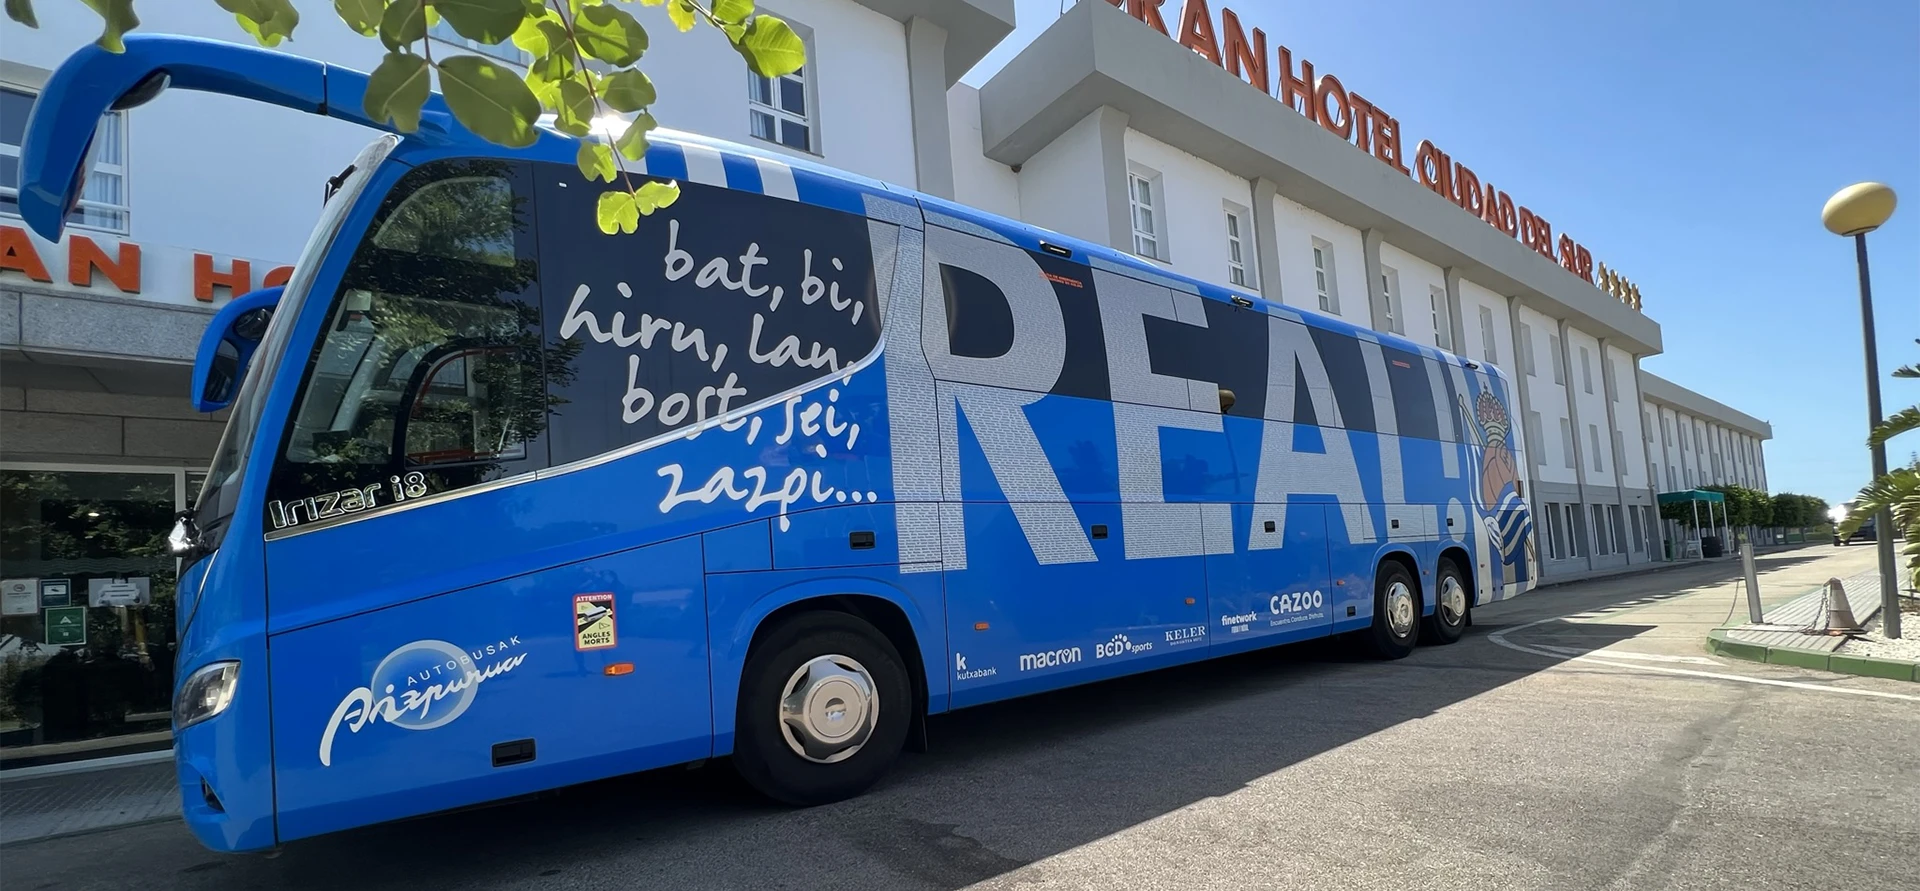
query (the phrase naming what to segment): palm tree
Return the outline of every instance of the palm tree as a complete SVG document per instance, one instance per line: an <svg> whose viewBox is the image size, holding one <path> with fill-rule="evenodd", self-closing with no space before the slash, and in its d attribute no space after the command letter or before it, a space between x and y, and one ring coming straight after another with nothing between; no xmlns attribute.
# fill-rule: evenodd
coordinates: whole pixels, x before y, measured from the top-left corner
<svg viewBox="0 0 1920 891"><path fill-rule="evenodd" d="M1842 524L1839 535L1849 536L1883 508L1891 513L1895 529L1901 530L1907 542L1901 553L1906 556L1910 585L1920 587L1920 469L1910 466L1891 470L1872 481L1860 491L1853 509ZM1901 434L1920 428L1920 405L1899 410L1873 429L1868 440L1869 447L1880 446ZM1920 378L1920 365L1905 365L1895 370L1892 375L1897 378ZM1876 530L1876 535L1892 535L1894 530Z"/></svg>

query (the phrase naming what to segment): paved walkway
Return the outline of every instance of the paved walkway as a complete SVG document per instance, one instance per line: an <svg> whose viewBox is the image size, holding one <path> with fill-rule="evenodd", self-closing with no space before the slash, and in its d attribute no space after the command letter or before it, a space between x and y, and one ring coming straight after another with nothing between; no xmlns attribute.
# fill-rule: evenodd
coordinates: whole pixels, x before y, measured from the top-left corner
<svg viewBox="0 0 1920 891"><path fill-rule="evenodd" d="M0 774L0 845L112 827L179 817L181 806L174 764L170 757L165 760L74 772L41 773L28 769Z"/></svg>
<svg viewBox="0 0 1920 891"><path fill-rule="evenodd" d="M1729 640L1771 647L1787 647L1833 653L1847 640L1847 635L1827 633L1827 591L1823 585L1778 606L1764 610L1764 624L1745 624L1726 631ZM1881 590L1877 568L1856 573L1842 579L1842 585L1854 618L1861 623L1868 621L1881 608Z"/></svg>

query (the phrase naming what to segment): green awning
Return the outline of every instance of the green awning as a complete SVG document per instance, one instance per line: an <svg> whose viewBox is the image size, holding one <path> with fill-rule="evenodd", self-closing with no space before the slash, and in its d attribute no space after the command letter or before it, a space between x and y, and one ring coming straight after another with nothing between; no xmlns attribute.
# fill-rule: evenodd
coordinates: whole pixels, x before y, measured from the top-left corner
<svg viewBox="0 0 1920 891"><path fill-rule="evenodd" d="M1659 505L1678 504L1700 501L1709 502L1725 502L1725 496L1721 493L1699 489L1657 494L1657 501Z"/></svg>

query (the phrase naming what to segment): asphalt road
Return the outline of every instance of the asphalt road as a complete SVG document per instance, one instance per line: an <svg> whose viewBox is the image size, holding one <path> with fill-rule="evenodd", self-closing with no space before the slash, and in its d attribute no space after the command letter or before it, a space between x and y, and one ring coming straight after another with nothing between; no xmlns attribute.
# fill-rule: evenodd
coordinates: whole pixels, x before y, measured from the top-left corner
<svg viewBox="0 0 1920 891"><path fill-rule="evenodd" d="M1920 686L1706 658L1700 640L1736 605L1731 563L1548 589L1480 611L1467 640L1392 663L1360 662L1325 646L1298 646L966 711L933 722L932 753L908 756L883 786L856 801L796 812L758 800L721 764L599 783L540 800L371 828L291 845L277 858L208 854L174 821L12 846L0 851L0 882L8 889L179 888L960 889L1302 888L1307 889L1920 889ZM1871 565L1871 549L1815 547L1762 558L1771 600Z"/></svg>

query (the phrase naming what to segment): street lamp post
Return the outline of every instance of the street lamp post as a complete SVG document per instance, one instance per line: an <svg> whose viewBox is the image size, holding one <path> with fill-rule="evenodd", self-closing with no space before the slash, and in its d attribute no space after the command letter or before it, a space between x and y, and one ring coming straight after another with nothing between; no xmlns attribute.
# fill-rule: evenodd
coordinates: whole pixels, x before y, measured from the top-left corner
<svg viewBox="0 0 1920 891"><path fill-rule="evenodd" d="M1883 183L1858 183L1841 190L1829 199L1822 211L1823 225L1834 234L1854 238L1859 280L1870 430L1878 427L1883 421L1879 389L1878 368L1866 240L1866 235L1884 223L1894 210L1896 202L1894 191ZM1876 540L1882 591L1882 627L1887 638L1901 638L1898 586L1893 544L1894 529L1890 510L1884 505L1875 516ZM1875 480L1886 474L1887 466L1884 443L1871 446L1872 472Z"/></svg>

